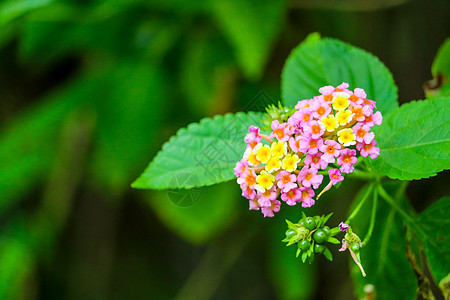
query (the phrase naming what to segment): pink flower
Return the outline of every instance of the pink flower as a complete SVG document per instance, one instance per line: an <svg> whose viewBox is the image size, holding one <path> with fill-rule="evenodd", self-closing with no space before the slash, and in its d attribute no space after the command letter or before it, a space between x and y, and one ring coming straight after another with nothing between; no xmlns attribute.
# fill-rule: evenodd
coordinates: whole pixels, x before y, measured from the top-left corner
<svg viewBox="0 0 450 300"><path fill-rule="evenodd" d="M240 177L245 171L247 171L249 166L248 165L247 160L243 159L242 160L237 162L235 167L234 169L234 173L236 177Z"/></svg>
<svg viewBox="0 0 450 300"><path fill-rule="evenodd" d="M357 97L362 98L363 98L363 99L367 97L367 95L365 91L364 90L364 89L359 88L355 88L354 91L354 93Z"/></svg>
<svg viewBox="0 0 450 300"><path fill-rule="evenodd" d="M312 112L313 117L314 117L319 120L327 116L331 112L331 108L329 104L323 100L317 100L312 104L310 108Z"/></svg>
<svg viewBox="0 0 450 300"><path fill-rule="evenodd" d="M264 215L264 217L272 217L274 216L274 212L279 212L280 208L281 202L277 200L273 200L275 201L271 201L271 205L267 207L262 207L261 210Z"/></svg>
<svg viewBox="0 0 450 300"><path fill-rule="evenodd" d="M363 143L358 143L356 146L357 150L359 150L362 157L367 157L370 155L371 160L372 159L374 159L378 157L380 153L380 148L376 147L377 143L375 140L372 140L371 143L367 144Z"/></svg>
<svg viewBox="0 0 450 300"><path fill-rule="evenodd" d="M314 168L318 170L321 169L326 169L329 163L322 159L323 158L322 153L318 152L318 153L314 155L306 154L305 161L304 160L305 165L309 165L312 168Z"/></svg>
<svg viewBox="0 0 450 300"><path fill-rule="evenodd" d="M301 191L301 196L300 200L302 203L302 207L310 207L315 204L315 202L312 198L315 194L313 190L310 188L302 187L298 189Z"/></svg>
<svg viewBox="0 0 450 300"><path fill-rule="evenodd" d="M335 92L337 88L339 91L339 89L345 92L349 92L348 91L349 84L344 82L342 83L335 88Z"/></svg>
<svg viewBox="0 0 450 300"><path fill-rule="evenodd" d="M331 181L333 185L344 180L344 178L341 174L341 172L337 169L331 169L327 172L329 172L329 176Z"/></svg>
<svg viewBox="0 0 450 300"><path fill-rule="evenodd" d="M367 144L370 144L373 139L374 139L375 135L373 132L370 132L370 127L366 125L359 123L352 128L354 133L356 137L356 141L359 142L363 142Z"/></svg>
<svg viewBox="0 0 450 300"><path fill-rule="evenodd" d="M299 148L300 152L304 153L304 154L308 153L313 155L317 153L319 149L323 144L323 140L322 138L316 139L309 138L305 138L300 141L300 146Z"/></svg>
<svg viewBox="0 0 450 300"><path fill-rule="evenodd" d="M253 199L249 200L249 210L259 210L260 208L258 204L258 203L257 199Z"/></svg>
<svg viewBox="0 0 450 300"><path fill-rule="evenodd" d="M333 140L326 140L324 145L320 146L320 151L324 153L322 157L323 160L328 163L333 163L335 162L335 158L338 157L340 152L341 146L340 144Z"/></svg>
<svg viewBox="0 0 450 300"><path fill-rule="evenodd" d="M270 138L276 137L279 141L283 141L284 142L288 141L289 137L289 133L290 135L292 130L288 124L286 123L282 123L280 124L278 120L274 120L271 125L271 127L273 131L270 136Z"/></svg>
<svg viewBox="0 0 450 300"><path fill-rule="evenodd" d="M299 102L295 105L295 109L299 111L303 110L305 108L310 106L310 100L306 99L305 100L297 101Z"/></svg>
<svg viewBox="0 0 450 300"><path fill-rule="evenodd" d="M323 124L318 122L315 120L303 125L303 130L305 135L310 136L314 139L317 139L321 137L325 131L325 128Z"/></svg>
<svg viewBox="0 0 450 300"><path fill-rule="evenodd" d="M349 225L344 223L345 222L341 222L339 225L340 230L343 232L347 231L349 229Z"/></svg>
<svg viewBox="0 0 450 300"><path fill-rule="evenodd" d="M261 142L260 132L260 128L259 128L252 125L249 128L249 133L245 136L244 141L249 144L253 148L256 144Z"/></svg>
<svg viewBox="0 0 450 300"><path fill-rule="evenodd" d="M366 116L364 122L366 126L372 127L376 124L377 125L381 125L382 123L382 116L381 112L378 111L372 115L368 116Z"/></svg>
<svg viewBox="0 0 450 300"><path fill-rule="evenodd" d="M355 170L354 169L353 165L355 165L357 161L356 154L356 150L352 149L345 149L340 151L340 155L337 159L337 164L341 166L340 171L344 173L351 173Z"/></svg>
<svg viewBox="0 0 450 300"><path fill-rule="evenodd" d="M322 182L323 179L323 175L319 175L317 174L318 170L314 168L309 168L308 166L304 166L300 172L299 173L297 181L300 183L301 182L304 187L309 187L313 186L314 189L317 189Z"/></svg>
<svg viewBox="0 0 450 300"><path fill-rule="evenodd" d="M277 197L277 190L275 186L275 185L270 189L268 189L263 193L259 191L257 191L258 198L258 204L262 207L267 207L271 205L271 201L275 200Z"/></svg>
<svg viewBox="0 0 450 300"><path fill-rule="evenodd" d="M291 137L289 140L289 145L293 152L299 152L300 142L301 141L303 137L302 136L299 136L295 137Z"/></svg>
<svg viewBox="0 0 450 300"><path fill-rule="evenodd" d="M243 187L249 187L252 189L254 189L256 184L256 174L254 170L247 169L237 180L237 183Z"/></svg>
<svg viewBox="0 0 450 300"><path fill-rule="evenodd" d="M250 200L254 200L256 197L256 191L253 189L247 186L248 187L244 187L241 185L242 192L242 196Z"/></svg>
<svg viewBox="0 0 450 300"><path fill-rule="evenodd" d="M328 85L330 86L325 86L320 88L319 91L322 95L329 95L333 93L335 88L335 87Z"/></svg>
<svg viewBox="0 0 450 300"><path fill-rule="evenodd" d="M294 189L290 189L288 192L284 193L281 194L281 199L287 203L288 205L293 206L298 202L300 202L301 196L301 191L297 188L292 188Z"/></svg>
<svg viewBox="0 0 450 300"><path fill-rule="evenodd" d="M286 171L281 171L280 173L276 175L277 185L284 193L288 192L290 189L297 188L296 179L296 175L290 173Z"/></svg>
<svg viewBox="0 0 450 300"><path fill-rule="evenodd" d="M298 111L298 113L296 116L297 119L300 125L302 126L305 124L306 124L312 120L313 118L311 110L308 108L303 108L302 110Z"/></svg>

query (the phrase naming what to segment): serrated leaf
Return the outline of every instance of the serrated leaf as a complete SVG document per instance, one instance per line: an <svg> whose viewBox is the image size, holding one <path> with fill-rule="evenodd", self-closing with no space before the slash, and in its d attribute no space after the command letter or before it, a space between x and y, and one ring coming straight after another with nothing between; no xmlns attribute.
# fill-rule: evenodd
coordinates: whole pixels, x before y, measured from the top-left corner
<svg viewBox="0 0 450 300"><path fill-rule="evenodd" d="M397 98L397 90L391 74L384 64L376 57L363 50L337 40L328 38L322 38L316 33L308 36L290 55L286 61L282 74L281 86L283 103L287 106L293 107L299 100L309 99L318 94L319 88L326 85L338 85L344 82L350 83L350 89L363 88L366 92L368 98L376 101L378 108L384 116L398 107Z"/></svg>
<svg viewBox="0 0 450 300"><path fill-rule="evenodd" d="M239 191L239 187L234 183L230 182L212 186L186 190L177 190L155 191L149 194L144 194L145 200L153 209L158 217L168 228L188 241L197 244L205 244L213 238L221 234L233 220L236 213L236 207L238 199L242 201Z"/></svg>
<svg viewBox="0 0 450 300"><path fill-rule="evenodd" d="M261 74L270 52L272 44L281 26L282 16L286 7L286 0L249 0L245 1L235 0L215 0L211 1L213 13L219 24L222 28L226 36L230 41L234 48L237 59L247 77L253 79L259 78Z"/></svg>
<svg viewBox="0 0 450 300"><path fill-rule="evenodd" d="M448 230L450 227L450 219L447 217L450 210L450 197L444 197L433 204L420 214L416 218L418 225L422 230L424 234L419 234L419 239L424 242L425 255L432 274L436 282L438 283L447 276L448 276L450 268L450 242L448 234Z"/></svg>
<svg viewBox="0 0 450 300"><path fill-rule="evenodd" d="M186 128L180 129L162 148L141 176L131 186L135 188L148 189L190 188L210 185L234 179L234 173L233 169L237 161L242 158L246 146L244 139L250 125L261 126L262 113L251 112L247 113L240 113L203 119L198 123L191 124Z"/></svg>
<svg viewBox="0 0 450 300"><path fill-rule="evenodd" d="M380 156L374 160L368 160L370 165L376 172L394 179L407 180L426 178L436 175L437 173L450 167L450 130L448 130L450 123L450 97L438 98L427 101L415 101L403 105L387 118L383 122L377 133L376 138L381 151Z"/></svg>
<svg viewBox="0 0 450 300"><path fill-rule="evenodd" d="M352 277L356 288L356 292L359 297L363 297L365 293L363 290L365 285L370 284L374 285L377 296L377 299L390 300L395 300L400 299L411 300L415 299L417 286L415 276L413 270L408 261L405 254L406 248L405 240L406 230L401 218L391 206L380 198L377 203L377 207L375 223L375 228L369 243L364 248L360 250L361 262L367 275L366 277L362 277L361 272L357 265L353 262L348 251L343 252L348 256ZM371 201L366 201L361 208L358 214L352 221L352 230L361 237L368 232L370 216L372 205ZM399 186L399 182L391 182L391 184L383 187L392 195L395 195ZM357 197L362 197L365 193L365 188L358 193ZM400 199L399 205L406 199Z"/></svg>

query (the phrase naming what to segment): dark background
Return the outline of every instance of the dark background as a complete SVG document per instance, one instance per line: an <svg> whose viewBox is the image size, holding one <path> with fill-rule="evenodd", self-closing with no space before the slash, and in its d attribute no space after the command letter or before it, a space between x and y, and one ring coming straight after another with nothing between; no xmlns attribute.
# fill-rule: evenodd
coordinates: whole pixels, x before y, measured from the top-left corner
<svg viewBox="0 0 450 300"><path fill-rule="evenodd" d="M302 1L125 1L116 0L90 1L13 0L0 2L0 198L0 299L351 299L354 295L348 269L349 256L336 254L332 263L319 259L311 266L303 266L294 257L294 249L285 248L281 242L285 229L284 218L298 219L299 210L285 207L272 219L264 219L260 213L247 210L247 201L240 196L238 186L233 182L194 191L133 191L129 185L143 170L165 141L180 128L207 116L252 109L263 91L273 101L279 101L281 72L286 57L311 31L339 39L373 53L390 69L399 88L400 103L424 98L423 83L432 78L430 68L438 48L449 35L450 2L444 0ZM419 211L449 192L445 171L434 178L411 183L407 191L414 208ZM362 183L348 179L339 189L322 198L311 213L335 211L330 223L344 219L353 196Z"/></svg>

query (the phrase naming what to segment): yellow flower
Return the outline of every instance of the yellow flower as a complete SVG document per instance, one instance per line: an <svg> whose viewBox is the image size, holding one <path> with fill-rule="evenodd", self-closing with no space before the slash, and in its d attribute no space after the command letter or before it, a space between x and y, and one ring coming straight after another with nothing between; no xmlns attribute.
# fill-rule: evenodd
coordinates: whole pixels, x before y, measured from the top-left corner
<svg viewBox="0 0 450 300"><path fill-rule="evenodd" d="M350 122L353 118L354 114L349 110L341 110L343 111L339 111L336 116L337 120L337 122L341 125L345 125Z"/></svg>
<svg viewBox="0 0 450 300"><path fill-rule="evenodd" d="M255 188L262 193L271 188L272 188L275 178L275 176L270 174L264 170L257 176L256 183L257 181Z"/></svg>
<svg viewBox="0 0 450 300"><path fill-rule="evenodd" d="M291 154L287 154L283 160L282 163L282 168L287 171L292 172L297 169L297 165L300 160L298 156L296 154L292 155Z"/></svg>
<svg viewBox="0 0 450 300"><path fill-rule="evenodd" d="M337 92L333 98L332 105L335 110L338 111L345 109L349 106L350 101L348 100L349 96L345 93L343 92Z"/></svg>
<svg viewBox="0 0 450 300"><path fill-rule="evenodd" d="M287 152L287 143L285 142L273 142L271 146L271 151L272 157L278 158L282 158Z"/></svg>
<svg viewBox="0 0 450 300"><path fill-rule="evenodd" d="M327 132L332 132L339 126L338 122L335 117L334 115L330 114L329 116L324 118L320 121L319 122L323 124Z"/></svg>
<svg viewBox="0 0 450 300"><path fill-rule="evenodd" d="M266 164L265 169L267 172L272 173L274 171L278 170L281 166L281 162L278 158L274 157L272 157L272 158L268 160Z"/></svg>
<svg viewBox="0 0 450 300"><path fill-rule="evenodd" d="M263 163L265 163L270 159L271 155L271 150L269 146L268 145L264 145L264 147L261 143L257 145L256 145L252 152L255 154L256 154L256 158Z"/></svg>
<svg viewBox="0 0 450 300"><path fill-rule="evenodd" d="M346 146L355 145L356 143L355 138L356 140L356 136L353 133L352 129L348 128L347 129L343 129L341 130L337 133L338 137L338 141L345 147Z"/></svg>

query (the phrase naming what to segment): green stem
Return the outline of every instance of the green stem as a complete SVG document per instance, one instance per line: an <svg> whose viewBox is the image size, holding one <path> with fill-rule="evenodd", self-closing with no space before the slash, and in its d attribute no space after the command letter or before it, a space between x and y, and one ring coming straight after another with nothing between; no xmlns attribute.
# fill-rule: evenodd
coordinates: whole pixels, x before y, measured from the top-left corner
<svg viewBox="0 0 450 300"><path fill-rule="evenodd" d="M415 222L413 218L400 207L396 202L384 189L381 184L377 184L378 192L379 192L381 197L390 205L403 217L406 222L412 225L414 225Z"/></svg>
<svg viewBox="0 0 450 300"><path fill-rule="evenodd" d="M373 202L371 216L368 232L367 232L366 236L363 241L362 244L363 248L369 242L372 234L375 222L376 213L377 205L378 193L377 189L374 189L373 198Z"/></svg>
<svg viewBox="0 0 450 300"><path fill-rule="evenodd" d="M345 222L347 224L356 216L364 203L373 189L374 183L372 182L369 186L366 192L358 204L352 212Z"/></svg>
<svg viewBox="0 0 450 300"><path fill-rule="evenodd" d="M373 180L378 179L377 175L373 174L374 173L364 171L357 169L356 168L352 174L352 177L369 180Z"/></svg>

